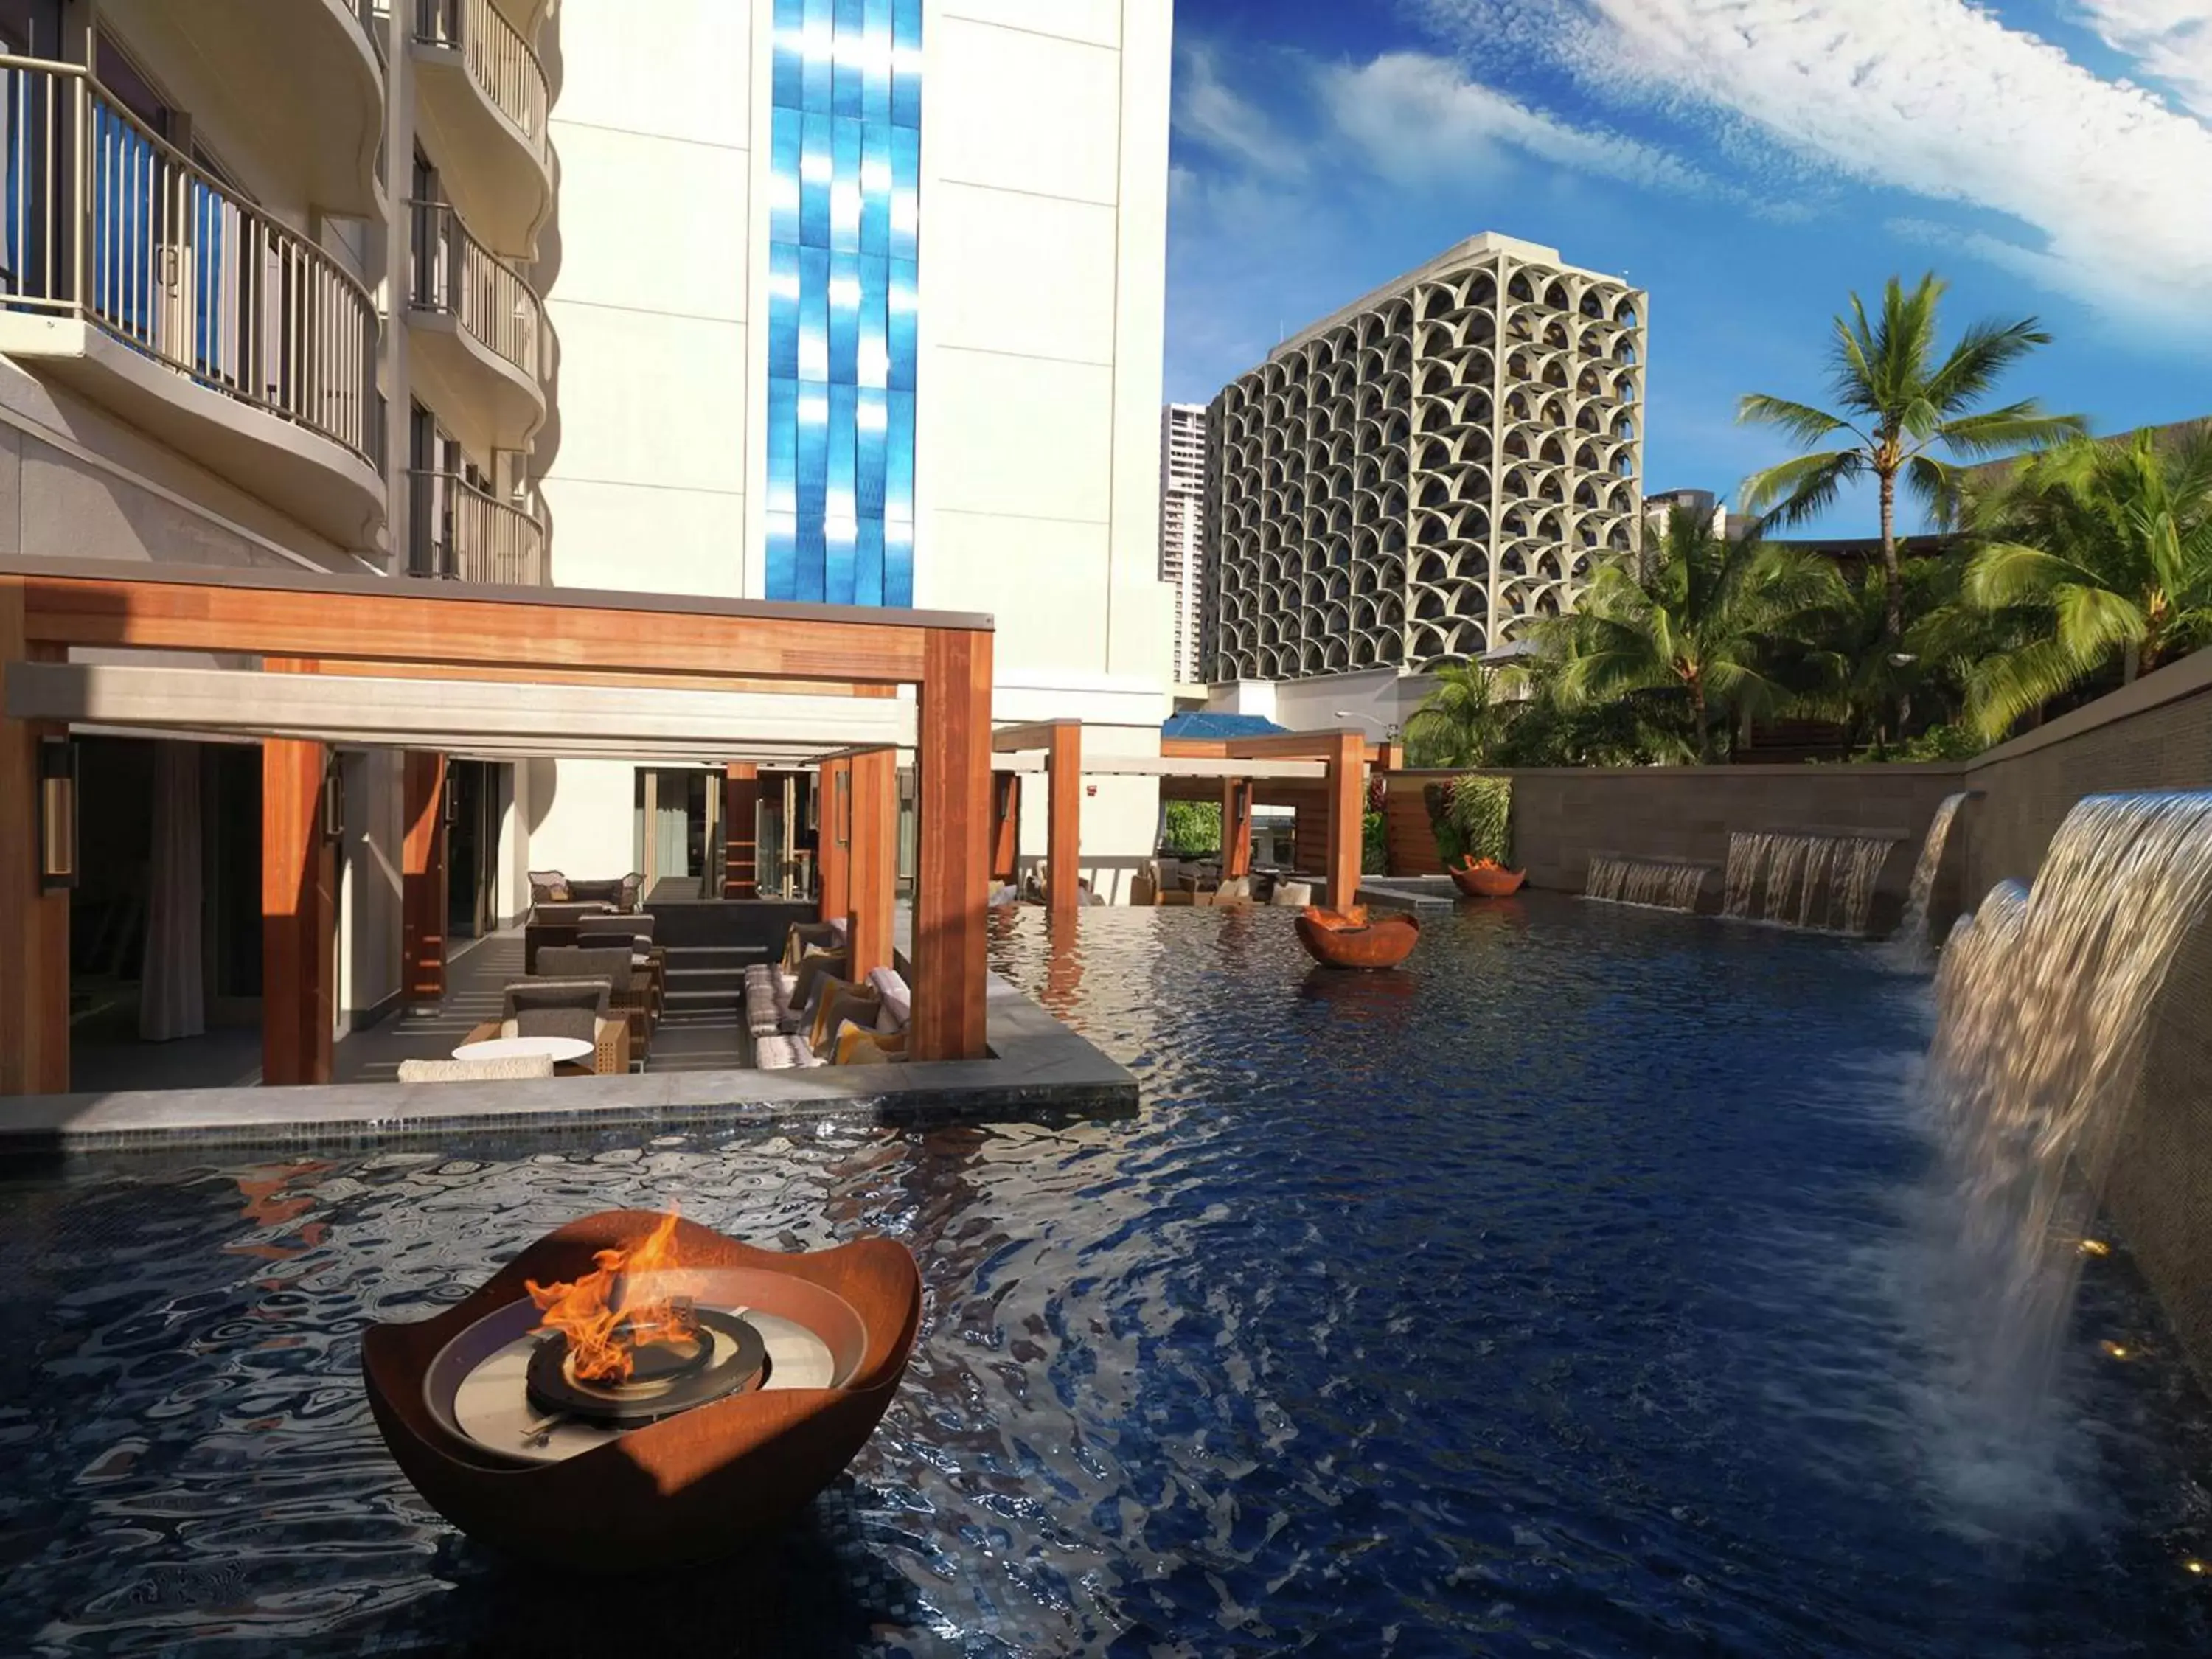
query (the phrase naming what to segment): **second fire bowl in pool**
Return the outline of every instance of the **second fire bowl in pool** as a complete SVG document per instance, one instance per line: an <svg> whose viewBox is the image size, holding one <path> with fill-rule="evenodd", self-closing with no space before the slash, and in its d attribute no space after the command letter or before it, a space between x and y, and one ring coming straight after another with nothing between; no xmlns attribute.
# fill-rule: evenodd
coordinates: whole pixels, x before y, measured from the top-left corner
<svg viewBox="0 0 2212 1659"><path fill-rule="evenodd" d="M506 1551L586 1571L624 1571L697 1562L732 1553L757 1534L787 1522L848 1466L880 1421L907 1365L918 1329L922 1288L913 1255L895 1241L867 1238L822 1252L790 1255L753 1249L696 1224L652 1212L617 1211L578 1219L537 1242L465 1301L428 1321L373 1325L363 1337L363 1367L374 1415L398 1466L433 1507L474 1539ZM620 1371L592 1375L589 1347L548 1328L556 1292L614 1285L613 1308L578 1323L626 1345Z"/></svg>
<svg viewBox="0 0 2212 1659"><path fill-rule="evenodd" d="M1420 923L1410 912L1387 913L1381 921L1372 921L1365 906L1344 912L1308 907L1296 919L1297 935L1310 957L1326 967L1372 970L1395 968L1406 959L1419 939Z"/></svg>

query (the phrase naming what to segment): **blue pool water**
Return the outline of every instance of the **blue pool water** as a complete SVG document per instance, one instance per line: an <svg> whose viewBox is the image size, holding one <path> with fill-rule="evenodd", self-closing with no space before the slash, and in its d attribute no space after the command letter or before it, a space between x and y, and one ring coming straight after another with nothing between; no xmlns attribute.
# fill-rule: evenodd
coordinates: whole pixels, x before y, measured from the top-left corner
<svg viewBox="0 0 2212 1659"><path fill-rule="evenodd" d="M1026 912L994 943L999 968L1140 1074L1146 1106L1134 1122L910 1133L833 1129L185 1165L118 1162L0 1177L0 1652L912 1654L2186 1655L2212 1651L2212 1583L2182 1565L2212 1550L2212 1425L2122 1251L2092 1264L2061 1398L2042 1425L1992 1424L1961 1383L1924 1232L1929 1141L1910 1089L1929 1020L1927 988L1854 943L1534 896L1434 922L1405 974L1367 978L1310 972L1281 912L1091 911L1072 943ZM756 1565L617 1592L501 1567L438 1522L386 1458L356 1378L361 1328L457 1299L531 1238L583 1211L672 1203L723 1231L791 1249L882 1230L914 1247L929 1285L927 1321L905 1389L852 1475Z"/></svg>

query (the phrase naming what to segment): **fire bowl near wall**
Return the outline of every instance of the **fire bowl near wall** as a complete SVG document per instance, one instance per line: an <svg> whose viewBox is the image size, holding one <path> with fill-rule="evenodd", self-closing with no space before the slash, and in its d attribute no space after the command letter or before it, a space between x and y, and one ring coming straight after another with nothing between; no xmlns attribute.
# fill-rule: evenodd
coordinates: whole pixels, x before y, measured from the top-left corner
<svg viewBox="0 0 2212 1659"><path fill-rule="evenodd" d="M1310 957L1326 967L1373 970L1395 968L1406 959L1419 939L1420 923L1410 912L1393 912L1378 921L1371 921L1364 906L1341 912L1309 906L1296 919L1297 935Z"/></svg>
<svg viewBox="0 0 2212 1659"><path fill-rule="evenodd" d="M788 1521L848 1465L878 1424L906 1368L918 1329L922 1288L913 1255L895 1241L867 1238L822 1252L792 1255L756 1249L678 1217L618 1210L581 1218L538 1241L468 1298L427 1322L375 1324L363 1336L363 1367L373 1413L396 1462L426 1500L473 1539L502 1550L586 1571L623 1571L696 1562L732 1553L750 1538ZM641 1335L614 1370L592 1376L582 1337L546 1329L562 1306L558 1293L597 1279L619 1287L598 1330L627 1339L646 1306L673 1322L665 1335Z"/></svg>
<svg viewBox="0 0 2212 1659"><path fill-rule="evenodd" d="M1509 871L1498 864L1468 864L1447 866L1447 872L1460 892L1468 897L1504 897L1516 893L1526 881L1526 871Z"/></svg>

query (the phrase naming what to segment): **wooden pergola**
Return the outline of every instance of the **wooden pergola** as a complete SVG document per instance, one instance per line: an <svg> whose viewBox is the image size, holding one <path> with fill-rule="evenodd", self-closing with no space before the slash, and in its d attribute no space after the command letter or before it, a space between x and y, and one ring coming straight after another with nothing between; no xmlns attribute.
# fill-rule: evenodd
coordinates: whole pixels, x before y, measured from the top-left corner
<svg viewBox="0 0 2212 1659"><path fill-rule="evenodd" d="M322 829L323 782L334 742L404 750L404 988L417 997L442 988L442 927L429 896L447 755L720 758L730 788L762 764L822 764L850 813L841 823L835 913L854 917L856 958L889 961L898 750L910 742L915 759L919 842L912 948L915 1058L967 1060L985 1054L992 623L983 616L578 591L501 588L271 571L0 558L0 661L9 680L0 726L0 1095L62 1091L69 1086L69 897L40 882L40 739L67 730L53 714L256 738L263 757L264 1078L270 1083L327 1080L333 1023L334 852ZM206 653L258 660L252 670L141 669L67 663L70 650ZM896 696L913 686L910 738Z"/></svg>
<svg viewBox="0 0 2212 1659"><path fill-rule="evenodd" d="M1068 720L1001 727L991 735L997 774L992 793L989 842L994 879L1012 879L1018 863L1022 780L1042 770L1048 787L1047 905L1056 915L1079 908L1079 865L1085 776L1148 775L1169 781L1218 781L1223 809L1224 879L1249 875L1253 806L1266 784L1317 792L1324 821L1325 874L1331 904L1347 905L1359 888L1366 743L1358 731L1337 729L1226 738L1162 738L1160 756L1085 756L1081 722Z"/></svg>

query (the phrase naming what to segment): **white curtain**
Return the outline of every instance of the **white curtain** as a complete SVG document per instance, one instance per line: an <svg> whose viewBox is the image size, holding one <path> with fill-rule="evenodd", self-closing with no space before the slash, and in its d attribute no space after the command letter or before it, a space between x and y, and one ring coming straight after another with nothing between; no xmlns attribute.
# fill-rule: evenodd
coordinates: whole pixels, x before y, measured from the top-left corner
<svg viewBox="0 0 2212 1659"><path fill-rule="evenodd" d="M141 983L139 1036L150 1042L201 1036L205 1030L202 937L203 863L199 747L192 744L165 741L155 744L148 927Z"/></svg>

